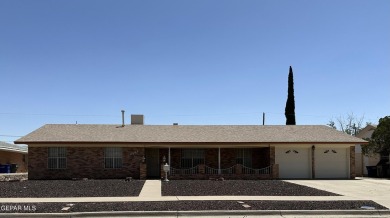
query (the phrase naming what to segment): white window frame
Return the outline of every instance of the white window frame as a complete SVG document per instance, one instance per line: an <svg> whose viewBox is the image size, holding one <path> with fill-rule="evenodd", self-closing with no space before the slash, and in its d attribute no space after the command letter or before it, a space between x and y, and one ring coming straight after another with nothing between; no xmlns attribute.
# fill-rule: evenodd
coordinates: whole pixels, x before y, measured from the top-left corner
<svg viewBox="0 0 390 218"><path fill-rule="evenodd" d="M123 149L120 147L105 147L104 152L104 168L107 169L119 169L123 167Z"/></svg>
<svg viewBox="0 0 390 218"><path fill-rule="evenodd" d="M65 147L48 147L48 157L47 168L50 169L66 169L67 167L67 148Z"/></svg>

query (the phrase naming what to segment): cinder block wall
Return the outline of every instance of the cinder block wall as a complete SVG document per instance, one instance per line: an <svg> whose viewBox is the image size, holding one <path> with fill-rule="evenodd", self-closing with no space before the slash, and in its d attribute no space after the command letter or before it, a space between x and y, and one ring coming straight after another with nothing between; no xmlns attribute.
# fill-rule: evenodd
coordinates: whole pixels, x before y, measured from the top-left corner
<svg viewBox="0 0 390 218"><path fill-rule="evenodd" d="M123 147L123 164L122 168L116 169L108 169L104 168L104 147L67 147L67 169L48 169L48 147L29 147L29 162L28 166L29 174L29 179L33 180L36 179L65 179L80 178L103 179L115 179L119 178L132 177L136 179L140 179L140 165L144 152L144 148L133 148Z"/></svg>

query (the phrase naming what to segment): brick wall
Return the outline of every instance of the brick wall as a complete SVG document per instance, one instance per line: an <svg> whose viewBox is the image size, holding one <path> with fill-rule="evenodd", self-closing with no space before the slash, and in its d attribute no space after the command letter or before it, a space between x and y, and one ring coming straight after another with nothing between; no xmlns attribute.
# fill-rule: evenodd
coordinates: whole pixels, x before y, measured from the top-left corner
<svg viewBox="0 0 390 218"><path fill-rule="evenodd" d="M145 152L144 148L130 148L126 147L122 148L123 154L123 167L119 169L104 169L104 147L67 147L67 169L47 169L48 161L48 147L29 147L29 179L66 179L79 178L106 179L132 177L136 179L145 179L147 174L146 169L146 163L141 163ZM269 148L254 148L252 158L253 168L260 168L269 166L270 162L269 154L272 153ZM232 148L221 148L221 168L228 168L236 164L236 149ZM218 169L218 148L205 149L205 165ZM171 165L175 168L180 168L181 149L175 148L171 148ZM221 175L227 179L251 179L270 178L269 176L263 175L245 175ZM208 179L213 176L202 174L204 175L188 175L182 176L178 175L173 178L179 179L181 178L192 179ZM168 149L160 149L160 160L164 155L168 159Z"/></svg>
<svg viewBox="0 0 390 218"><path fill-rule="evenodd" d="M255 169L264 168L270 166L270 158L269 154L270 154L269 150L271 150L267 147L263 148L254 148L252 154L252 168L257 168Z"/></svg>
<svg viewBox="0 0 390 218"><path fill-rule="evenodd" d="M141 162L140 165L140 179L143 180L147 179L147 166L145 162Z"/></svg>
<svg viewBox="0 0 390 218"><path fill-rule="evenodd" d="M169 179L216 179L221 177L223 177L224 179L272 179L272 178L278 178L278 171L275 171L275 175L269 174L268 176L267 174L253 175L253 174L242 174L242 168L236 165L236 149L235 148L221 148L220 151L221 152L221 169L228 168L236 165L236 174L209 175L209 174L205 174L204 165L199 165L199 174L196 175L169 175ZM264 168L264 167L270 166L270 156L271 152L273 151L273 156L275 152L274 148L273 150L270 150L270 148L253 148L252 150L252 164L253 168ZM205 149L205 165L209 167L218 168L218 148L209 148L209 149ZM181 153L179 148L171 149L171 164L174 168L180 168ZM163 176L163 171L161 170L161 176ZM160 149L160 154L162 149Z"/></svg>
<svg viewBox="0 0 390 218"><path fill-rule="evenodd" d="M225 169L234 166L236 163L236 149L232 148L222 148L220 149L221 155L221 169ZM217 159L218 157L219 156L214 157Z"/></svg>
<svg viewBox="0 0 390 218"><path fill-rule="evenodd" d="M218 148L211 148L209 149L205 149L205 165L209 167L216 168L218 168ZM221 159L223 153L221 151ZM221 164L222 166L222 163Z"/></svg>
<svg viewBox="0 0 390 218"><path fill-rule="evenodd" d="M104 169L104 147L67 147L67 169L48 169L48 147L29 147L29 162L28 166L29 172L29 179L64 179L81 178L104 179L132 177L138 179L140 178L140 163L142 162L142 158L144 154L144 148L131 148L123 147L123 164L122 168L116 169Z"/></svg>
<svg viewBox="0 0 390 218"><path fill-rule="evenodd" d="M171 148L171 166L175 168L179 168L181 167L180 165L181 159L180 161L181 155L181 149L177 148Z"/></svg>
<svg viewBox="0 0 390 218"><path fill-rule="evenodd" d="M272 178L274 179L278 179L279 177L279 164L276 164L272 165L272 171L271 169L272 173Z"/></svg>
<svg viewBox="0 0 390 218"><path fill-rule="evenodd" d="M252 168L262 168L270 166L270 148L252 148ZM220 148L221 155L221 169L229 168L236 164L236 148ZM205 149L205 165L214 168L218 168L218 148L212 148L208 149ZM181 149L174 148L176 149L171 149L171 163L172 167L176 168L180 168ZM161 160L164 154L168 159L168 149L160 149L160 158ZM273 150L273 156L274 154L274 148ZM273 159L274 161L274 156Z"/></svg>
<svg viewBox="0 0 390 218"><path fill-rule="evenodd" d="M269 158L269 165L274 165L275 163L275 148L274 146L270 146L268 152L269 150L269 156L268 154Z"/></svg>
<svg viewBox="0 0 390 218"><path fill-rule="evenodd" d="M167 163L169 162L168 157L169 159L168 150L169 152L168 148L162 148L160 149L159 150L159 162L162 163L163 163L163 157L165 156L166 161Z"/></svg>

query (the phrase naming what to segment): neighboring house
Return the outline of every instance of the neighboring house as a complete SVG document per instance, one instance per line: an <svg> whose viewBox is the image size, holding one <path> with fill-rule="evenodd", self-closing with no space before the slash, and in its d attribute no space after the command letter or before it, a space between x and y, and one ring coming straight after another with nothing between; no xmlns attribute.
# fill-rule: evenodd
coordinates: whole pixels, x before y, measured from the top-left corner
<svg viewBox="0 0 390 218"><path fill-rule="evenodd" d="M0 165L9 164L17 164L18 168L16 172L27 172L27 163L28 155L27 146L20 146L8 143L2 142L0 142Z"/></svg>
<svg viewBox="0 0 390 218"><path fill-rule="evenodd" d="M369 166L375 166L379 163L380 159L380 155L379 154L375 154L371 156L362 155L361 144L357 145L355 149L356 155L356 175L359 176L364 176L368 175L366 167ZM377 126L369 124L359 132L356 136L356 137L364 139L370 139Z"/></svg>
<svg viewBox="0 0 390 218"><path fill-rule="evenodd" d="M132 117L132 125L78 125L58 124L46 125L19 139L14 143L21 144L29 144L29 179L57 179L88 178L99 179L132 177L137 179L160 178L164 175L162 171L162 166L166 161L170 166L169 179L205 179L222 177L228 179L325 178L355 178L355 144L364 144L366 141L343 133L326 126L312 125L263 126L247 125L143 125L143 116Z"/></svg>

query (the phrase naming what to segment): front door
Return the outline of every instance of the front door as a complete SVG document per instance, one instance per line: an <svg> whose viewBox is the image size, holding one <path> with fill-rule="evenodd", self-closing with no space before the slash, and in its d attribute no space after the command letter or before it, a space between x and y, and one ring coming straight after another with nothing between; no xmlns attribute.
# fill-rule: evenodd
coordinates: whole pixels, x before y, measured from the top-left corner
<svg viewBox="0 0 390 218"><path fill-rule="evenodd" d="M160 170L159 153L159 149L157 148L147 148L145 152L146 152L147 173L147 177L150 178L160 178Z"/></svg>

